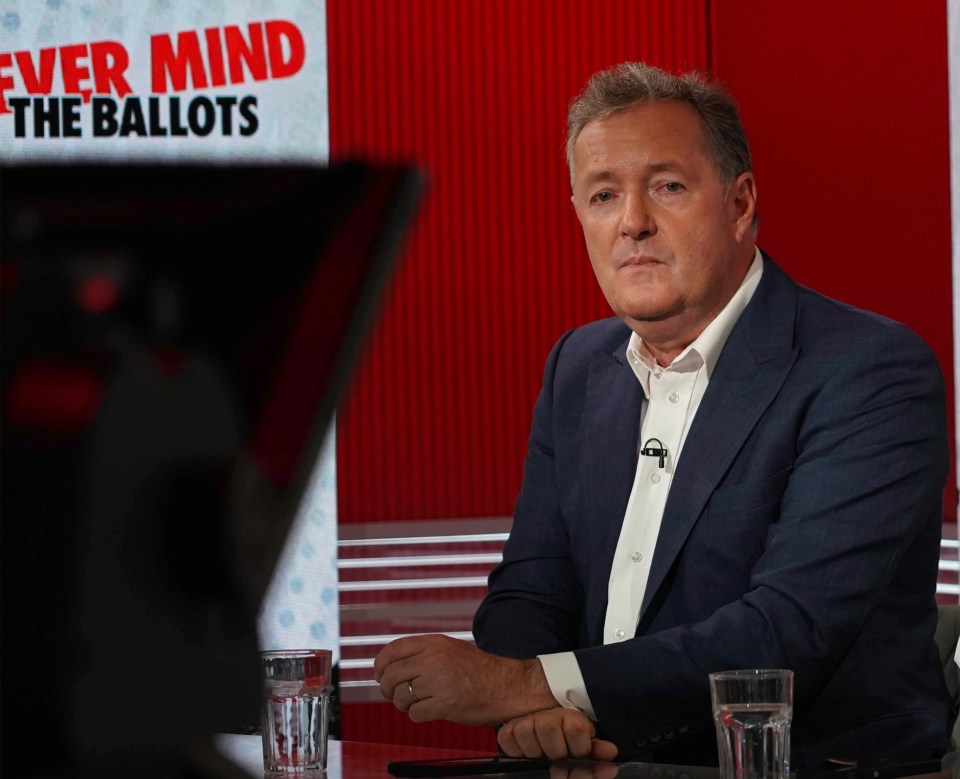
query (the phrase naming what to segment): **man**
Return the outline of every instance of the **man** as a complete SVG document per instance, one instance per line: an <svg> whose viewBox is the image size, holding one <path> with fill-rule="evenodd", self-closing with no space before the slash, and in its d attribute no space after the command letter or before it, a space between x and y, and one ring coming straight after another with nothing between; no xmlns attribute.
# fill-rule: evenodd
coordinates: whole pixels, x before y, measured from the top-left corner
<svg viewBox="0 0 960 779"><path fill-rule="evenodd" d="M384 695L417 721L440 718L475 724L502 724L497 740L508 754L709 764L717 759L707 682L709 672L737 668L789 668L795 672L793 768L818 765L828 758L870 759L935 757L947 746L948 707L933 637L942 488L949 467L943 386L936 360L922 341L901 326L800 288L755 247L757 190L746 140L733 100L717 84L632 63L596 74L570 108L568 150L575 209L599 284L616 316L567 333L551 352L537 403L513 529L474 624L478 648L440 636L406 637L384 648L374 667Z"/></svg>

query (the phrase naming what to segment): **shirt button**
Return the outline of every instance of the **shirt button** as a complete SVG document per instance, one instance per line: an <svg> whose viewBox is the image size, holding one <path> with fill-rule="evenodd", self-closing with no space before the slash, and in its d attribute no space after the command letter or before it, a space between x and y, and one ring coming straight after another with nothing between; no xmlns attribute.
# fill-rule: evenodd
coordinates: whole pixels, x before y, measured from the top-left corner
<svg viewBox="0 0 960 779"><path fill-rule="evenodd" d="M615 637L618 639L623 639L625 636L625 631L622 629L617 629L615 632Z"/></svg>
<svg viewBox="0 0 960 779"><path fill-rule="evenodd" d="M656 369L653 373L653 375L656 379L660 379L662 376L662 370L658 369Z"/></svg>
<svg viewBox="0 0 960 779"><path fill-rule="evenodd" d="M679 395L675 392L671 392L667 397L670 402L674 404L678 403L680 399Z"/></svg>
<svg viewBox="0 0 960 779"><path fill-rule="evenodd" d="M655 484L659 483L661 479L660 475L657 473L653 473L650 478L651 482Z"/></svg>
<svg viewBox="0 0 960 779"><path fill-rule="evenodd" d="M635 552L631 555L631 559L635 562L640 562L642 559L642 554L639 552Z"/></svg>

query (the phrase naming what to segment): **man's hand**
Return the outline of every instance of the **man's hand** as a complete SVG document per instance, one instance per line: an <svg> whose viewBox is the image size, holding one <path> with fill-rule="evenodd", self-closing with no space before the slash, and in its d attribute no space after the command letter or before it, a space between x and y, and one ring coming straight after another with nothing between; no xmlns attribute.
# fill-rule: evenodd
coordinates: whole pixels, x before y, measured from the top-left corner
<svg viewBox="0 0 960 779"><path fill-rule="evenodd" d="M538 757L545 756L553 760L572 758L587 758L595 760L612 761L617 757L617 747L611 742L597 739L595 725L588 717L579 711L556 706L504 722L498 733L498 743L507 755L518 757Z"/></svg>
<svg viewBox="0 0 960 779"><path fill-rule="evenodd" d="M494 725L530 712L556 705L538 660L515 660L486 653L469 643L441 635L424 635L401 638L388 644L375 658L374 673L384 698L391 700L415 722L443 719L467 725Z"/></svg>

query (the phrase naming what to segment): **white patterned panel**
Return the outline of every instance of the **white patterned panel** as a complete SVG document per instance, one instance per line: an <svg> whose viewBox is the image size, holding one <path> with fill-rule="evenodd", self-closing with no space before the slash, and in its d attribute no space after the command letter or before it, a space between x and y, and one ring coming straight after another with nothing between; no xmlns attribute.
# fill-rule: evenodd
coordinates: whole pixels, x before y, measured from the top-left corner
<svg viewBox="0 0 960 779"><path fill-rule="evenodd" d="M337 587L337 512L335 426L331 425L318 466L315 470L307 496L290 531L273 580L263 601L259 618L260 641L263 649L298 648L328 648L333 650L335 663L339 660L339 601Z"/></svg>

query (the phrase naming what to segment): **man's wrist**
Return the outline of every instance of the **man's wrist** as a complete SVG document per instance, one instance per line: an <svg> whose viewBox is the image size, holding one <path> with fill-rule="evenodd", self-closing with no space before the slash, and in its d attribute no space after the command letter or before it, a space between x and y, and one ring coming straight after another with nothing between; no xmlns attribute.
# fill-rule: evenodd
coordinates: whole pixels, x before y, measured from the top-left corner
<svg viewBox="0 0 960 779"><path fill-rule="evenodd" d="M552 693L541 665L538 659L528 660L510 659L501 657L496 659L499 666L498 678L493 687L494 696L489 698L487 702L491 716L490 724L501 723L539 711L554 708L559 705Z"/></svg>
<svg viewBox="0 0 960 779"><path fill-rule="evenodd" d="M522 688L524 692L524 698L528 703L527 713L549 709L560 705L552 693L541 663L538 659L520 661L523 665L523 675Z"/></svg>

